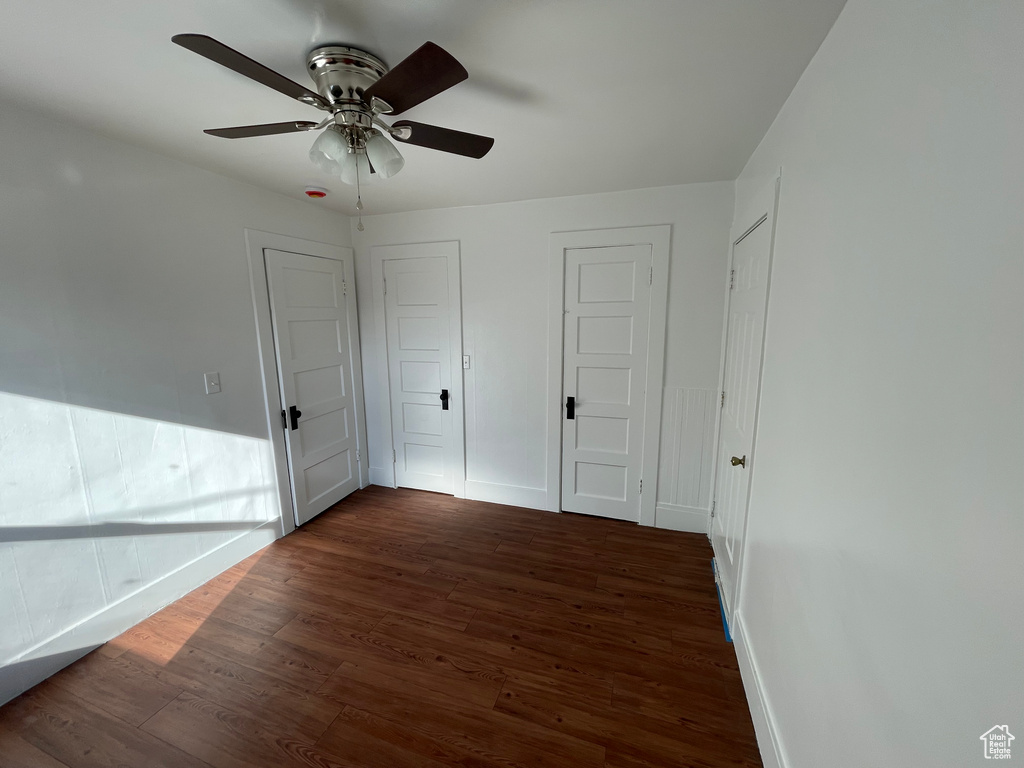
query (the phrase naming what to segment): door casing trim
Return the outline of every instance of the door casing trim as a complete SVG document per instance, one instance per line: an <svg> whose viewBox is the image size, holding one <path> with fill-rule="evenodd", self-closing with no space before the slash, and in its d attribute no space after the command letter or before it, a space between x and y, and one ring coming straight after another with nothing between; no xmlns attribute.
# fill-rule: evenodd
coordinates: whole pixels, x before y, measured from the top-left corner
<svg viewBox="0 0 1024 768"><path fill-rule="evenodd" d="M377 331L374 345L377 359L378 382L383 384L380 413L384 443L381 459L384 469L381 475L389 476L391 488L397 487L394 460L394 440L391 407L391 388L387 352L386 318L384 298L384 262L390 260L444 257L447 263L449 300L449 328L451 364L453 451L453 496L466 499L465 399L465 392L462 359L463 352L460 241L445 241L371 246L370 250L373 285L374 324Z"/></svg>
<svg viewBox="0 0 1024 768"><path fill-rule="evenodd" d="M348 262L345 277L350 286L347 307L348 318L354 341L352 378L357 438L359 485L361 489L369 485L365 413L355 285L355 251L350 248L246 228L244 232L256 329L256 337L270 445L281 512L281 534L285 535L296 529L295 511L291 495L291 480L288 469L287 454L280 414L283 409L279 387L264 250L270 249Z"/></svg>
<svg viewBox="0 0 1024 768"><path fill-rule="evenodd" d="M564 345L563 324L564 314L565 250L579 248L610 247L646 244L651 245L653 273L649 325L642 467L641 472L645 488L640 496L639 525L655 526L660 433L664 384L665 347L671 240L671 224L646 226L560 232L551 233L549 243L549 301L547 457L547 509L556 512L561 511L562 401Z"/></svg>

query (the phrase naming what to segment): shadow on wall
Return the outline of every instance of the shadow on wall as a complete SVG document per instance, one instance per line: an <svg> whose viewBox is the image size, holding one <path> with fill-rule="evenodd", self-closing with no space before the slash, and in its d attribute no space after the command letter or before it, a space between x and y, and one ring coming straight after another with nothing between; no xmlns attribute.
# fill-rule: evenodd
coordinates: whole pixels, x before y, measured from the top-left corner
<svg viewBox="0 0 1024 768"><path fill-rule="evenodd" d="M0 617L0 688L8 689L14 678L30 680L34 668L54 668L52 641L153 584L233 540L280 518L270 447L267 440L0 392ZM72 658L88 649L68 650L71 638L64 638L59 653Z"/></svg>

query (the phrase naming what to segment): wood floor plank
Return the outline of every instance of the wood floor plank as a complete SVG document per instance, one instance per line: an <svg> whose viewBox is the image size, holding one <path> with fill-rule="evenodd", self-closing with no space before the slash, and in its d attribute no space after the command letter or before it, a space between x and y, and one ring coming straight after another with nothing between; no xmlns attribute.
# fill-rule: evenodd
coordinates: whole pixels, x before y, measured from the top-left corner
<svg viewBox="0 0 1024 768"><path fill-rule="evenodd" d="M275 585L243 582L236 587L236 591L265 600L278 602L296 610L296 615L303 614L326 617L340 626L368 631L387 613L387 609L364 602L354 602L346 592L337 588L337 583L331 588L321 583L299 582L295 584L283 583Z"/></svg>
<svg viewBox="0 0 1024 768"><path fill-rule="evenodd" d="M529 619L514 619L502 614L481 612L465 630L473 636L495 640L506 640L535 651L559 657L585 668L604 670L611 673L620 672L662 680L680 687L704 688L719 685L721 680L720 670L715 665L689 662L686 658L649 652L627 644L617 645L567 632L553 631L539 623L536 614Z"/></svg>
<svg viewBox="0 0 1024 768"><path fill-rule="evenodd" d="M749 718L745 703L734 698L724 682L716 686L708 684L697 690L692 688L683 689L647 678L624 674L615 674L612 704L615 708L678 724L685 724L697 730L719 731L726 734L737 723Z"/></svg>
<svg viewBox="0 0 1024 768"><path fill-rule="evenodd" d="M493 665L507 677L518 676L543 681L573 696L582 696L611 702L612 675L601 668L569 661L564 654L556 655L532 650L515 641L509 642L456 633L449 628L436 626L399 614L388 614L373 631L375 635L403 640L410 639L426 639L442 647L457 649L462 653Z"/></svg>
<svg viewBox="0 0 1024 768"><path fill-rule="evenodd" d="M333 701L308 690L301 685L216 656L187 645L159 673L163 679L176 681L183 690L244 714L268 728L282 727L311 742L320 736L342 708Z"/></svg>
<svg viewBox="0 0 1024 768"><path fill-rule="evenodd" d="M544 581L571 587L592 588L596 585L598 575L577 569L554 566L539 561L492 552L484 554L464 550L457 547L429 542L420 548L420 553L434 557L436 561L426 573L450 574L457 580L472 580L493 581L498 578L506 583L510 580Z"/></svg>
<svg viewBox="0 0 1024 768"><path fill-rule="evenodd" d="M255 597L242 594L234 589L223 595L216 591L201 587L178 601L178 606L209 616L215 615L217 618L263 634L272 634L293 619L298 612L291 607Z"/></svg>
<svg viewBox="0 0 1024 768"><path fill-rule="evenodd" d="M604 747L548 728L513 717L491 708L469 706L456 695L448 695L377 675L367 675L356 665L344 664L329 684L340 698L348 700L350 707L401 728L405 738L413 737L421 745L416 748L426 754L445 752L443 745L452 749L444 758L451 762L464 763L468 760L523 767L601 766L604 758ZM428 701L431 705L423 708L422 701Z"/></svg>
<svg viewBox="0 0 1024 768"><path fill-rule="evenodd" d="M454 649L444 652L425 644L421 638L395 640L384 636L360 633L340 633L328 635L325 629L296 622L296 627L289 634L295 641L312 645L320 641L327 642L347 659L332 676L331 680L356 665L360 668L373 669L392 677L434 689L455 693L481 706L491 706L505 678L501 669L484 661L461 655ZM332 688L329 680L317 690L330 694ZM342 701L349 702L343 697L337 697Z"/></svg>
<svg viewBox="0 0 1024 768"><path fill-rule="evenodd" d="M250 718L214 703L188 693L184 693L140 727L141 731L154 736L183 751L196 756L217 768L250 768L255 765L279 766L283 768L351 768L351 764L331 759L300 739L268 731Z"/></svg>
<svg viewBox="0 0 1024 768"><path fill-rule="evenodd" d="M413 746L412 741L404 737L404 729L377 725L366 713L347 706L340 717L332 724L330 729L316 744L317 748L364 768L442 768L449 763L437 762L429 756L406 747Z"/></svg>
<svg viewBox="0 0 1024 768"><path fill-rule="evenodd" d="M64 669L51 678L49 682L55 687L73 694L131 725L138 726L181 693L182 688L170 682L152 677L139 667L130 663L123 655L114 658L100 654L92 653L86 657Z"/></svg>
<svg viewBox="0 0 1024 768"><path fill-rule="evenodd" d="M457 625L462 625L470 620L476 611L473 606L448 600L446 595L436 593L430 594L403 589L397 590L366 580L349 579L345 582L336 582L333 587L323 581L300 576L290 580L287 584L326 592L342 590L345 596L354 602L367 608L376 608L385 607L391 611L399 611L414 615L421 615Z"/></svg>
<svg viewBox="0 0 1024 768"><path fill-rule="evenodd" d="M713 758L715 764L730 765L746 765L747 755L734 748L729 729L705 728L691 728L692 723L684 720L669 723L615 708L597 707L585 700L571 702L554 692L546 691L523 681L506 681L495 706L497 710L603 746L608 750L637 756L653 762L674 761L678 764L704 768L708 765L707 758Z"/></svg>
<svg viewBox="0 0 1024 768"><path fill-rule="evenodd" d="M22 734L9 727L0 725L0 765L4 768L69 768L67 764L58 760L25 739Z"/></svg>
<svg viewBox="0 0 1024 768"><path fill-rule="evenodd" d="M65 763L71 768L108 768L112 766L145 766L149 768L210 768L206 762L114 717L71 694L44 683L4 707L5 725L13 728L33 746Z"/></svg>
<svg viewBox="0 0 1024 768"><path fill-rule="evenodd" d="M599 618L606 616L624 615L625 601L610 594L593 591L574 590L549 583L536 582L528 585L498 584L491 582L467 581L459 584L448 596L448 600L471 608L498 611L503 607L510 606L526 611Z"/></svg>
<svg viewBox="0 0 1024 768"><path fill-rule="evenodd" d="M416 491L373 487L359 491L285 538L246 559L0 709L0 768L243 768L563 768L757 768L761 763L733 647L724 638L706 536L644 528L622 521L501 506Z"/></svg>

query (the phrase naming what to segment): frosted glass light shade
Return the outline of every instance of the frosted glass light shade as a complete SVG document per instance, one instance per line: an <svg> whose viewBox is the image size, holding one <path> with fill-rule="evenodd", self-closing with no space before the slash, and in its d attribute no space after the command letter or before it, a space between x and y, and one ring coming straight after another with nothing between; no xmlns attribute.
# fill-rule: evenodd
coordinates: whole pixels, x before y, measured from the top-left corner
<svg viewBox="0 0 1024 768"><path fill-rule="evenodd" d="M385 180L398 173L404 166L404 159L395 146L379 132L375 131L366 139L366 152L376 174Z"/></svg>
<svg viewBox="0 0 1024 768"><path fill-rule="evenodd" d="M365 185L369 183L371 178L370 173L370 165L366 153L361 151L348 153L345 157L340 169L340 177L342 182L353 186L357 184L357 172L358 174L358 184Z"/></svg>
<svg viewBox="0 0 1024 768"><path fill-rule="evenodd" d="M332 126L322 132L310 149L309 158L321 170L333 176L340 176L342 172L342 166L348 155L348 147L344 136Z"/></svg>

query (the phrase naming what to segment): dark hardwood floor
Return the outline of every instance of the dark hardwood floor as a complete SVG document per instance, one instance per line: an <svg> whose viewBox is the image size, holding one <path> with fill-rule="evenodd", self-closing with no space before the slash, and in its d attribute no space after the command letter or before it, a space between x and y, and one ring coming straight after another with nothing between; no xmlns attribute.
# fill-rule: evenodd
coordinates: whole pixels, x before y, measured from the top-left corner
<svg viewBox="0 0 1024 768"><path fill-rule="evenodd" d="M0 709L0 767L34 768L131 766L140 768L249 767L472 768L761 766L732 646L724 639L705 537L574 515L561 515L467 501L427 493L371 487L353 495L298 531L254 555Z"/></svg>

